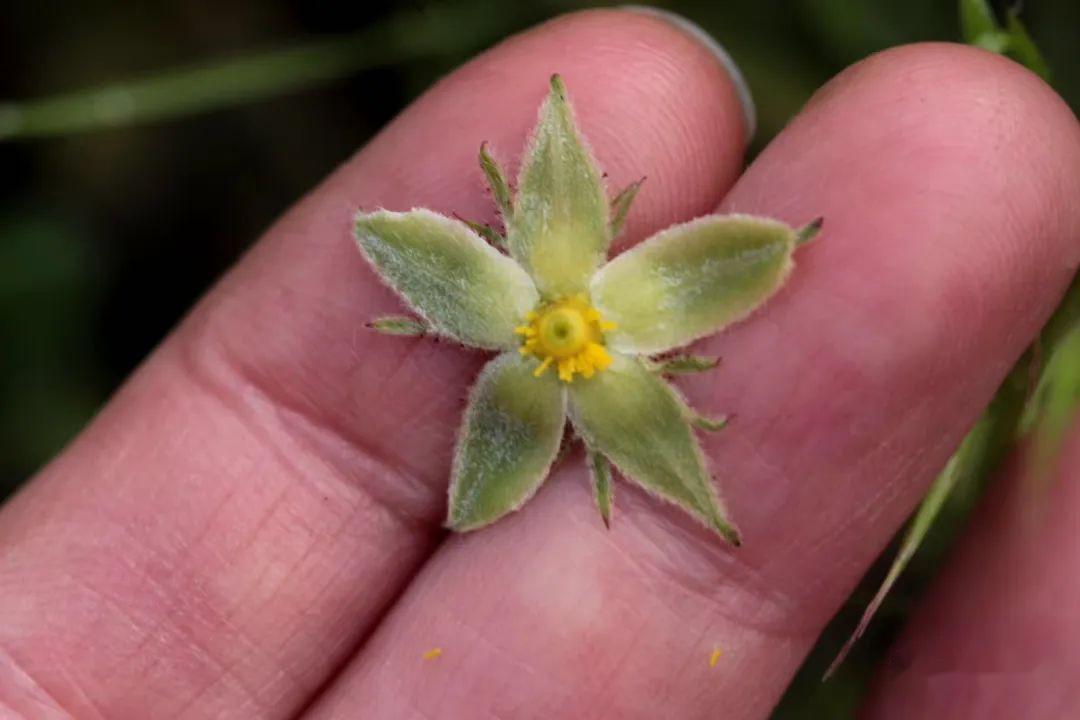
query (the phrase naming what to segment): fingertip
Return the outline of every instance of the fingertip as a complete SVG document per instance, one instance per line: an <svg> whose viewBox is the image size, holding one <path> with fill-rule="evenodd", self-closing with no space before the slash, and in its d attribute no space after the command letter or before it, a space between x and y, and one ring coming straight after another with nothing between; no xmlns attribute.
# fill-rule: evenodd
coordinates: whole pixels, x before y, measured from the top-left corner
<svg viewBox="0 0 1080 720"><path fill-rule="evenodd" d="M748 146L755 137L757 121L757 113L751 90L740 68L731 55L716 37L688 18L666 9L652 6L630 4L621 7L622 11L635 12L655 17L668 23L690 36L710 52L728 74L739 100L743 112L744 126L744 140Z"/></svg>
<svg viewBox="0 0 1080 720"><path fill-rule="evenodd" d="M840 74L809 102L805 115L819 117L845 115L852 130L865 133L871 123L894 135L895 144L905 143L938 148L938 157L949 163L960 153L968 154L979 171L967 174L999 181L986 183L1008 191L995 200L1068 222L1072 230L1080 220L1080 204L1068 201L1080 192L1080 124L1066 102L1036 74L1008 58L972 46L939 42L911 44L880 52ZM1077 265L1080 243L1064 249ZM925 157L928 164L933 165L935 157Z"/></svg>
<svg viewBox="0 0 1080 720"><path fill-rule="evenodd" d="M512 177L539 107L548 93L565 91L572 100L576 118L612 188L620 187L648 173L650 186L636 201L626 228L628 238L639 238L663 227L711 211L741 171L746 141L742 106L736 82L707 44L670 20L637 11L605 9L584 11L561 16L499 44L443 80L408 109L346 167L337 180L349 184L345 192L358 200L375 198L388 207L420 204L484 219L492 212L485 200L460 173L465 166L481 187L483 179L459 151L486 141L489 152L508 159L507 172ZM408 147L419 162L402 162L401 147Z"/></svg>
<svg viewBox="0 0 1080 720"><path fill-rule="evenodd" d="M944 316L970 324L982 320L1028 328L1047 314L1060 294L1047 289L1063 287L1080 262L1080 202L1080 126L1064 101L1037 76L1010 60L975 48L947 43L924 43L889 49L854 65L827 84L745 174L724 205L732 211L749 212L780 206L779 216L795 223L819 214L829 218L831 241L806 256L806 265L843 260L850 267L866 262L863 272L878 271L886 256L897 281L920 289L903 317ZM1002 298L1014 298L1007 314L985 317L985 296L992 289ZM850 275L845 280L862 291L861 280ZM967 258L961 266L942 261Z"/></svg>

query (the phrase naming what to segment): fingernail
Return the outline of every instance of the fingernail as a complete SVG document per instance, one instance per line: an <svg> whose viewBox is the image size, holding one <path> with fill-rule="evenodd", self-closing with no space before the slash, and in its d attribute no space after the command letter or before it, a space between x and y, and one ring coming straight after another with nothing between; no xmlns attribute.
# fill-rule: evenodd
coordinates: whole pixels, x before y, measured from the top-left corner
<svg viewBox="0 0 1080 720"><path fill-rule="evenodd" d="M668 10L649 6L637 5L624 5L620 9L649 15L664 20L692 37L709 50L724 68L732 80L743 111L747 144L751 143L756 131L756 108L748 85L740 69L725 48L711 35L698 25L685 17Z"/></svg>

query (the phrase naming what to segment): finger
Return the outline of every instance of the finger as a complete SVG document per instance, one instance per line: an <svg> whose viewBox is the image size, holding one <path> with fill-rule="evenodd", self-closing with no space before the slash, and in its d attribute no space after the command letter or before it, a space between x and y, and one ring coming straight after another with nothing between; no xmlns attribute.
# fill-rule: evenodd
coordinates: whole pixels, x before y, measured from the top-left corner
<svg viewBox="0 0 1080 720"><path fill-rule="evenodd" d="M438 84L276 226L141 369L83 436L8 506L0 517L0 648L0 672L28 678L72 714L110 717L281 716L297 709L363 636L439 538L451 449L464 394L482 358L461 348L375 336L361 329L365 319L401 308L363 262L350 235L356 207L406 209L417 204L482 220L491 219L475 155L483 139L508 160L522 148L553 70L564 73L584 125L614 185L649 175L628 234L634 238L710 208L738 173L744 140L737 93L712 53L688 35L653 17L623 12L593 12L557 20L499 46Z"/></svg>
<svg viewBox="0 0 1080 720"><path fill-rule="evenodd" d="M1025 474L1026 467L1021 457L994 489L974 518L952 562L920 605L879 676L879 685L866 711L866 718L963 718L1051 720L1075 715L1080 703L1076 680L1080 667L1080 608L1075 601L1080 585L1080 432L1077 424L1046 496L1032 491L1042 483Z"/></svg>
<svg viewBox="0 0 1080 720"><path fill-rule="evenodd" d="M526 511L482 533L449 541L425 567L358 657L314 708L312 718L350 717L361 707L378 716L483 717L519 713L525 716L641 718L765 717L824 624L905 516L1051 309L1077 263L1080 208L1070 201L1080 178L1080 142L1070 110L1032 74L984 52L931 44L898 49L864 61L828 86L750 168L723 204L725 210L768 214L796 223L824 214L826 231L803 252L789 286L758 316L700 348L725 357L720 371L683 384L695 408L737 417L729 428L705 441L745 544L736 551L623 482L618 486L611 533L596 518L585 472L579 466L557 474ZM427 663L420 654L437 645L443 653Z"/></svg>

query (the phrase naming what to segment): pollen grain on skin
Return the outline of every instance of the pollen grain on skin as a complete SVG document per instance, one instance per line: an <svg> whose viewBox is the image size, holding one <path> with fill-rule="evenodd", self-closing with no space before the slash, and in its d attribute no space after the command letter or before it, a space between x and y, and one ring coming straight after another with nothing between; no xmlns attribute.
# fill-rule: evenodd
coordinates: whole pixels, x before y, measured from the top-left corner
<svg viewBox="0 0 1080 720"><path fill-rule="evenodd" d="M524 339L518 351L523 355L533 355L541 361L533 374L538 377L554 365L561 380L568 383L573 381L576 373L590 379L598 370L605 370L613 362L604 345L603 333L615 329L615 324L604 320L598 310L593 307L583 295L575 295L549 303L539 310L528 313L526 317L528 323L515 328L515 332Z"/></svg>

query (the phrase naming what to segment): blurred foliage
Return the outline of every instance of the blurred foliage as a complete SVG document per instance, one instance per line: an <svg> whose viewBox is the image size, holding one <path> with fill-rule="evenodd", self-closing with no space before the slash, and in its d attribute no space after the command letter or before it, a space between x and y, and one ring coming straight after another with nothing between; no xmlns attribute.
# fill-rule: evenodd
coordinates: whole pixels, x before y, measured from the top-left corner
<svg viewBox="0 0 1080 720"><path fill-rule="evenodd" d="M961 34L966 43L1008 56L1035 72L1046 80L1050 80L1050 70L1040 51L1028 32L1020 17L1021 3L1015 2L1002 10L1005 20L1000 20L988 0L959 0Z"/></svg>
<svg viewBox="0 0 1080 720"><path fill-rule="evenodd" d="M587 5L573 0L509 3L469 0L319 4L297 0L120 4L94 0L78 4L41 0L7 6L0 30L0 99L19 103L0 103L0 136L35 124L54 139L0 143L0 422L0 498L16 487L70 439L188 307L272 220L432 82L488 44L556 14ZM720 40L744 69L759 109L757 151L788 122L821 83L860 57L900 43L961 38L955 3L940 0L683 0L655 4L684 14ZM851 718L868 677L921 588L925 586L978 493L960 485L944 505L938 522L884 604L880 616L832 681L819 680L888 568L886 554L830 625L775 714L776 718ZM1054 74L1055 85L1075 109L1080 106L1080 4L1073 0L1033 0L1025 6L1026 35L1035 38ZM1075 391L1079 340L1063 331L1064 340L1039 359L1051 369L1035 396L1048 412L1029 411L1028 425L1062 414L1054 400ZM1016 19L1004 12L995 31L1019 37ZM1029 52L1022 40L1013 40L1014 53ZM68 134L79 129L104 128L91 133Z"/></svg>

